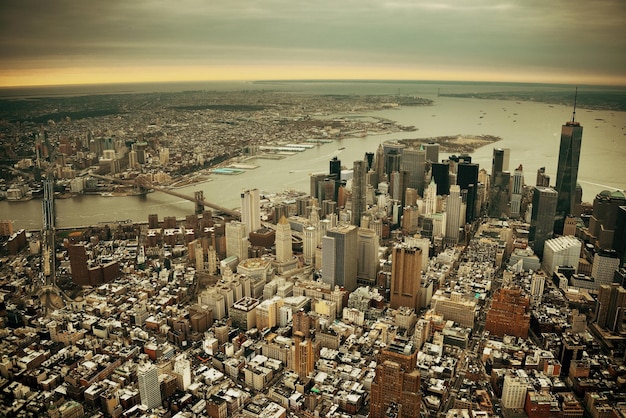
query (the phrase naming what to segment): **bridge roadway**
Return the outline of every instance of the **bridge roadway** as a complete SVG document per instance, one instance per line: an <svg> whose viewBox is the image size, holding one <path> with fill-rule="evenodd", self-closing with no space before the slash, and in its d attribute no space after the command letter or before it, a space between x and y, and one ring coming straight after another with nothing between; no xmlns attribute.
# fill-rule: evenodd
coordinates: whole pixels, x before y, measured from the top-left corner
<svg viewBox="0 0 626 418"><path fill-rule="evenodd" d="M161 192L202 205L218 211L240 220L241 215L240 212L227 208L205 200L196 201L195 196L191 196L166 188L155 186L143 179L138 181L117 179L92 173L89 173L91 176L116 183L128 185L138 185L141 187Z"/></svg>

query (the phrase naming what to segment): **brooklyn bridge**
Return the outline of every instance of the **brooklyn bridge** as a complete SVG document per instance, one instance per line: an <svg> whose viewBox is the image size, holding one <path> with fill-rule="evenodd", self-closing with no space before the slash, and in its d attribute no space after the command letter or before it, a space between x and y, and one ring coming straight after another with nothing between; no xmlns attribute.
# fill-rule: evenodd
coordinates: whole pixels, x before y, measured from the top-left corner
<svg viewBox="0 0 626 418"><path fill-rule="evenodd" d="M90 173L90 176L115 183L133 186L145 191L152 190L161 192L183 199L193 202L195 205L195 210L197 214L203 212L205 207L208 207L237 219L240 219L240 213L236 211L205 200L202 191L196 191L193 196L178 192L168 188L154 185L150 179L146 176L140 175L132 180L121 179Z"/></svg>

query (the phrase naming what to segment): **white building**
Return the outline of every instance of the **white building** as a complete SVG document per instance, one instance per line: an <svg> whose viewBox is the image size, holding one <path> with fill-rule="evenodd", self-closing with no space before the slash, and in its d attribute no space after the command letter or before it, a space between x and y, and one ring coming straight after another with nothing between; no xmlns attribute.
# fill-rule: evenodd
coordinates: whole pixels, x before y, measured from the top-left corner
<svg viewBox="0 0 626 418"><path fill-rule="evenodd" d="M501 401L503 407L508 409L517 408L523 408L525 403L528 384L528 379L523 374L519 375L507 373L504 378Z"/></svg>
<svg viewBox="0 0 626 418"><path fill-rule="evenodd" d="M544 270L550 278L558 266L571 266L577 271L580 254L582 246L581 241L572 236L563 236L548 240L544 243L543 261L542 266Z"/></svg>
<svg viewBox="0 0 626 418"><path fill-rule="evenodd" d="M245 227L246 238L250 232L256 231L261 228L260 209L260 193L258 189L253 189L251 190L246 190L241 193L241 219Z"/></svg>
<svg viewBox="0 0 626 418"><path fill-rule="evenodd" d="M161 397L160 386L158 378L158 369L154 364L148 363L143 363L138 368L137 376L141 402L148 408L151 409L161 406Z"/></svg>

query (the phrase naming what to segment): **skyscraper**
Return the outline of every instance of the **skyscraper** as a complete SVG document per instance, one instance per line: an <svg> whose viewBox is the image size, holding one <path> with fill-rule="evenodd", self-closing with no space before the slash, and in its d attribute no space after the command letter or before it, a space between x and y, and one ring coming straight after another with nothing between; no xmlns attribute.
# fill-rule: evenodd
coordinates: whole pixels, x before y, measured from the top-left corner
<svg viewBox="0 0 626 418"><path fill-rule="evenodd" d="M446 227L445 238L448 245L456 245L458 242L459 234L459 230L462 224L461 221L461 217L465 220L464 205L462 202L459 185L452 185L447 199L446 210Z"/></svg>
<svg viewBox="0 0 626 418"><path fill-rule="evenodd" d="M422 250L415 247L409 247L406 243L395 246L392 250L391 294L390 301L391 308L396 309L402 306L413 308L417 311L420 307L421 272Z"/></svg>
<svg viewBox="0 0 626 418"><path fill-rule="evenodd" d="M369 285L374 285L378 268L378 257L379 239L374 230L365 228L359 228L357 239L357 280L360 284Z"/></svg>
<svg viewBox="0 0 626 418"><path fill-rule="evenodd" d="M261 228L260 213L260 195L258 189L253 189L249 190L245 190L241 195L241 218L242 222L245 226L245 232L246 236L252 232L253 232Z"/></svg>
<svg viewBox="0 0 626 418"><path fill-rule="evenodd" d="M624 315L624 310L626 307L626 290L617 283L600 285L598 296L598 304L596 320L598 326L618 333L622 331Z"/></svg>
<svg viewBox="0 0 626 418"><path fill-rule="evenodd" d="M276 258L277 262L282 263L287 262L291 260L293 255L292 250L292 241L291 228L289 223L286 218L287 217L282 216L276 226L276 236L275 240L276 252Z"/></svg>
<svg viewBox="0 0 626 418"><path fill-rule="evenodd" d="M357 240L358 228L353 225L343 225L328 229L326 236L322 238L322 280L332 286L338 285L344 287L349 291L354 291L357 286L356 280L357 276L357 263L353 262L357 259Z"/></svg>
<svg viewBox="0 0 626 418"><path fill-rule="evenodd" d="M423 148L417 149L412 147L404 150L401 157L401 170L408 172L407 187L409 187L417 190L420 195L423 193L424 185L424 176L426 164L426 153Z"/></svg>
<svg viewBox="0 0 626 418"><path fill-rule="evenodd" d="M572 120L567 122L562 126L557 173L556 184L555 188L558 194L558 198L556 212L555 233L562 234L563 230L565 216L573 213L574 208L582 138L583 127L579 123L575 121L575 112L576 104L575 102Z"/></svg>
<svg viewBox="0 0 626 418"><path fill-rule="evenodd" d="M246 232L246 226L241 222L232 221L226 224L225 228L226 242L226 257L237 256L240 262L248 258L248 238Z"/></svg>
<svg viewBox="0 0 626 418"><path fill-rule="evenodd" d="M506 148L494 148L492 158L492 168L491 175L493 179L497 173L501 172L508 171L509 161L510 149Z"/></svg>
<svg viewBox="0 0 626 418"><path fill-rule="evenodd" d="M476 207L477 195L478 177L479 167L477 164L465 163L460 163L457 168L457 183L460 187L461 190L467 190L466 213L466 222L472 222L476 217Z"/></svg>
<svg viewBox="0 0 626 418"><path fill-rule="evenodd" d="M433 163L431 167L432 171L432 176L437 186L437 195L443 196L449 194L450 182L449 169L449 165L446 161L446 163Z"/></svg>
<svg viewBox="0 0 626 418"><path fill-rule="evenodd" d="M531 224L529 240L534 242L533 249L538 255L543 254L544 245L545 241L551 238L553 233L554 222L557 200L557 192L553 189L548 187L536 186L533 193L532 211L531 218Z"/></svg>
<svg viewBox="0 0 626 418"><path fill-rule="evenodd" d="M426 153L426 160L432 163L438 162L439 160L439 149L440 145L437 143L431 142L423 145Z"/></svg>
<svg viewBox="0 0 626 418"><path fill-rule="evenodd" d="M511 195L510 206L510 216L515 218L520 216L521 204L523 189L524 180L523 173L523 166L520 164L518 168L514 171L513 176Z"/></svg>
<svg viewBox="0 0 626 418"><path fill-rule="evenodd" d="M352 225L360 226L361 216L366 211L366 201L367 183L366 179L367 169L367 163L363 160L358 160L353 163L352 195L351 206L352 204Z"/></svg>
<svg viewBox="0 0 626 418"><path fill-rule="evenodd" d="M155 408L161 405L161 395L158 377L158 369L154 364L148 363L144 363L139 366L137 373L139 390L140 392L141 403L151 409Z"/></svg>

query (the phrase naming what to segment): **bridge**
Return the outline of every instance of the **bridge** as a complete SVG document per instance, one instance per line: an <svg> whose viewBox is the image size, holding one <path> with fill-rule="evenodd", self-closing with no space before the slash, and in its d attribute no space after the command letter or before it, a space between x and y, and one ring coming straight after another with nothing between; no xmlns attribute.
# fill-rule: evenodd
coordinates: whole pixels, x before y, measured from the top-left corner
<svg viewBox="0 0 626 418"><path fill-rule="evenodd" d="M240 220L241 215L240 212L227 208L205 200L202 191L196 191L193 197L164 187L155 186L146 176L139 176L133 180L127 180L114 178L112 177L89 173L90 176L115 183L135 186L145 190L153 190L168 194L195 203L196 207L195 206L196 213L201 213L205 207L208 207L222 213L226 214Z"/></svg>

